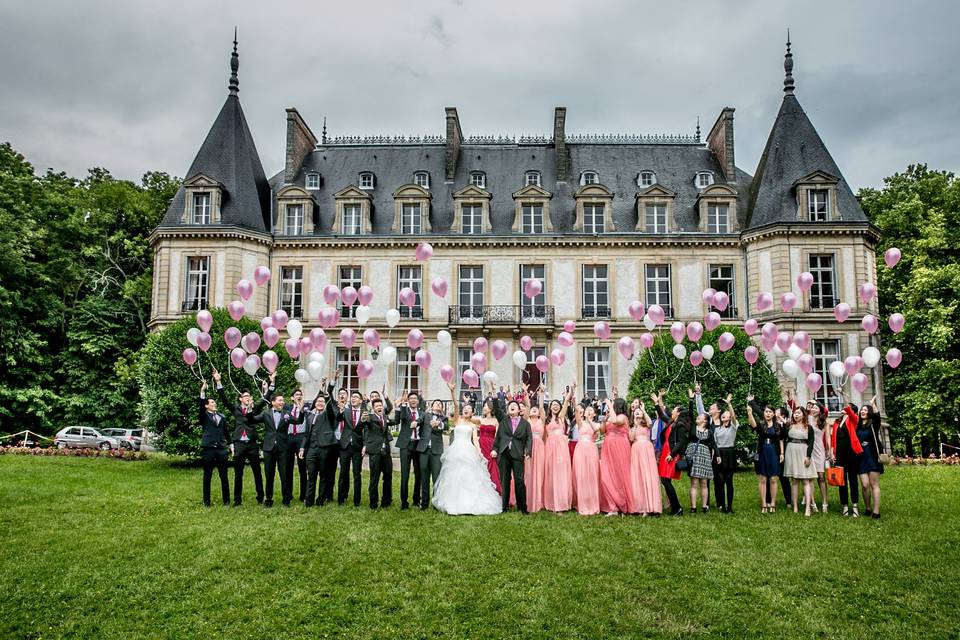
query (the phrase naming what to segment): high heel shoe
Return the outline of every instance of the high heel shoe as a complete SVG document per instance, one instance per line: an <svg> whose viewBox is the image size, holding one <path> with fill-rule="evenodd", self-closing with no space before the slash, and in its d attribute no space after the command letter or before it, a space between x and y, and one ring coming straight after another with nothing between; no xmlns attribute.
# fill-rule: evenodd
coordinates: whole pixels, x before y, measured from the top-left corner
<svg viewBox="0 0 960 640"><path fill-rule="evenodd" d="M843 505L841 515L845 517L850 515L849 514L849 508L847 505Z"/></svg>
<svg viewBox="0 0 960 640"><path fill-rule="evenodd" d="M860 514L857 506L852 507L852 516L855 518L859 518Z"/></svg>

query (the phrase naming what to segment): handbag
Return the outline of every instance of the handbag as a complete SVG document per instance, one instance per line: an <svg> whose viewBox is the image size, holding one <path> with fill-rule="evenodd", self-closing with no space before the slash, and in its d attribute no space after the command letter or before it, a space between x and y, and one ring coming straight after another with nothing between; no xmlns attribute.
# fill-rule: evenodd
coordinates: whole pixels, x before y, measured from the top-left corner
<svg viewBox="0 0 960 640"><path fill-rule="evenodd" d="M879 431L875 430L874 435L878 453L878 462L882 465L890 465L892 462L892 456L884 451L886 448L883 441L883 437L882 428Z"/></svg>
<svg viewBox="0 0 960 640"><path fill-rule="evenodd" d="M845 483L844 480L844 471L842 467L832 466L828 466L825 470L826 477L828 485L838 487L843 487Z"/></svg>

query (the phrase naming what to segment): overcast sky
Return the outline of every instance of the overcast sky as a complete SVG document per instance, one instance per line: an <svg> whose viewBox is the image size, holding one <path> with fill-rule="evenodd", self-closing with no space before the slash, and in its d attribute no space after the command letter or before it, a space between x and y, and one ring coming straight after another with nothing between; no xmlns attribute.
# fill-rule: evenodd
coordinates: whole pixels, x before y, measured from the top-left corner
<svg viewBox="0 0 960 640"><path fill-rule="evenodd" d="M795 2L748 1L678 2L527 0L477 0L310 2L141 2L0 0L0 141L8 140L41 171L49 167L82 177L90 166L104 167L120 177L137 179L149 169L184 175L227 94L233 25L239 27L240 97L267 175L282 169L285 134L285 107L296 106L318 136L326 115L330 134L444 134L444 106L458 106L464 134L551 134L553 107L567 105L567 133L692 133L699 115L705 134L724 105L735 106L736 164L752 175L781 100L785 31L791 29L798 97L853 188L881 185L883 178L916 162L958 170L960 87L956 73L960 1L916 3L867 1Z"/></svg>

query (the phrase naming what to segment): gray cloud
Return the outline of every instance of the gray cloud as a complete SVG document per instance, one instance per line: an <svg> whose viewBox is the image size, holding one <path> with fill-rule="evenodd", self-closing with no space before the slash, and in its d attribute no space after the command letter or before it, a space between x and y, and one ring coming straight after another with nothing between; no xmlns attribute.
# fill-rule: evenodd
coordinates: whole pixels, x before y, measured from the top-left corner
<svg viewBox="0 0 960 640"><path fill-rule="evenodd" d="M736 107L737 164L752 174L781 100L783 42L787 26L792 30L798 96L852 186L873 186L913 161L956 171L960 96L950 68L960 51L952 30L960 15L960 3L927 3L921 12L905 3L831 2L642 3L624 0L587 3L564 0L459 2L455 1L339 3L198 3L181 0L149 4L110 1L21 3L0 1L0 140L9 140L41 170L49 166L80 176L91 166L104 166L120 176L134 178L151 169L184 173L226 96L233 24L240 26L240 97L268 175L282 168L286 106L296 106L318 133L325 115L331 134L418 134L443 132L443 106L457 105L466 134L551 133L553 106L568 106L568 132L692 133L698 115L706 131L723 105Z"/></svg>

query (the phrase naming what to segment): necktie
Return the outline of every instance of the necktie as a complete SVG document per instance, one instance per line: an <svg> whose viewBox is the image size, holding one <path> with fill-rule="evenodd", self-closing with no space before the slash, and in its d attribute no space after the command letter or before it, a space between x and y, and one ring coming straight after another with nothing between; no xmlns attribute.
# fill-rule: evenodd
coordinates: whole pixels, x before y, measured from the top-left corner
<svg viewBox="0 0 960 640"><path fill-rule="evenodd" d="M411 439L415 441L418 440L417 417L417 412L415 409L412 413L411 435Z"/></svg>
<svg viewBox="0 0 960 640"><path fill-rule="evenodd" d="M247 410L246 406L243 406L241 410L242 411L242 415L246 416L247 412Z"/></svg>

